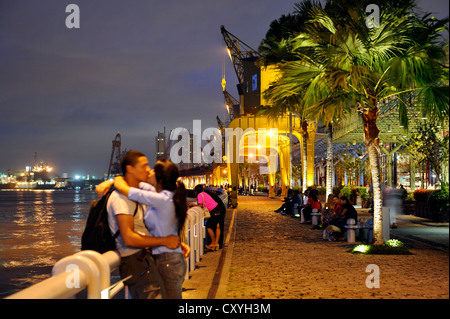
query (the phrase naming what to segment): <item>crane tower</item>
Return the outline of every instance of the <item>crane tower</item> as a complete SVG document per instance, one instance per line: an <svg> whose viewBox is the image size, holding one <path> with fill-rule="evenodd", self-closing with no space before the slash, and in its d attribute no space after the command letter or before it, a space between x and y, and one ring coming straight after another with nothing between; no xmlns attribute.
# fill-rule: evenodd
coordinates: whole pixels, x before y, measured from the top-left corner
<svg viewBox="0 0 450 319"><path fill-rule="evenodd" d="M108 179L113 177L117 174L121 174L121 168L120 166L122 158L121 150L121 136L119 132L118 132L115 137L115 138L112 142L112 151L109 164L108 172L106 178Z"/></svg>
<svg viewBox="0 0 450 319"><path fill-rule="evenodd" d="M258 52L226 30L222 24L221 28L221 32L227 48L227 51L233 65L238 81L237 89L241 98L240 104L225 88L226 82L223 76L222 82L223 92L231 121L234 118L239 116L237 113L243 114L245 110L249 107L259 104L259 100L256 102L254 95L258 87L257 82L259 78L259 68L254 65L254 62L261 56ZM243 101L244 95L249 103L245 103L245 108ZM254 74L257 74L255 78Z"/></svg>

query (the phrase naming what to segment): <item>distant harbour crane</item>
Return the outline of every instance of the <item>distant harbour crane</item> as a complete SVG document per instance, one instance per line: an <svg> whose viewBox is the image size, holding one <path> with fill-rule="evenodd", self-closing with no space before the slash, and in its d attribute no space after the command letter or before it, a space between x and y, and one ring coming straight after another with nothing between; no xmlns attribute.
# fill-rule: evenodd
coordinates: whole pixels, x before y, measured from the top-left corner
<svg viewBox="0 0 450 319"><path fill-rule="evenodd" d="M255 50L225 29L223 25L221 27L221 32L226 46L227 52L230 58L236 74L239 83L237 87L240 96L242 95L244 90L244 67L243 60L248 58L257 57L261 55ZM241 112L240 108L241 106L239 101L235 98L226 90L225 68L223 65L222 80L221 85L222 85L228 116L231 122L235 118L239 117Z"/></svg>
<svg viewBox="0 0 450 319"><path fill-rule="evenodd" d="M109 164L108 172L105 177L109 179L113 177L118 174L121 174L121 163L123 155L121 152L121 137L120 132L118 132L115 137L115 138L112 142L112 151Z"/></svg>

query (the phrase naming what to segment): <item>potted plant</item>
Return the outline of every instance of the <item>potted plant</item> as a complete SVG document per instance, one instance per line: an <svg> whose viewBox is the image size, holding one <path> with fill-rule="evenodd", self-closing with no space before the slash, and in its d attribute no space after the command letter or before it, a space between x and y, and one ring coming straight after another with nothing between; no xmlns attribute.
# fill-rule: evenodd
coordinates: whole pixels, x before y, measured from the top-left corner
<svg viewBox="0 0 450 319"><path fill-rule="evenodd" d="M409 215L413 215L415 211L415 206L416 202L414 198L414 192L408 192L408 193L404 202L403 209L403 214Z"/></svg>
<svg viewBox="0 0 450 319"><path fill-rule="evenodd" d="M449 192L448 187L443 187L436 190L430 194L427 200L428 206L430 210L430 216L433 221L440 222L449 222Z"/></svg>
<svg viewBox="0 0 450 319"><path fill-rule="evenodd" d="M362 208L370 208L370 200L369 202L370 197L369 193L365 192L362 192L360 195L360 196L362 200Z"/></svg>
<svg viewBox="0 0 450 319"><path fill-rule="evenodd" d="M352 191L350 187L346 186L341 189L339 194L340 196L344 196L348 198L349 200L352 194Z"/></svg>
<svg viewBox="0 0 450 319"><path fill-rule="evenodd" d="M434 192L434 190L424 189L419 189L414 192L414 197L416 202L415 209L415 215L421 217L427 218L431 218L431 212L428 205L428 199L430 195Z"/></svg>

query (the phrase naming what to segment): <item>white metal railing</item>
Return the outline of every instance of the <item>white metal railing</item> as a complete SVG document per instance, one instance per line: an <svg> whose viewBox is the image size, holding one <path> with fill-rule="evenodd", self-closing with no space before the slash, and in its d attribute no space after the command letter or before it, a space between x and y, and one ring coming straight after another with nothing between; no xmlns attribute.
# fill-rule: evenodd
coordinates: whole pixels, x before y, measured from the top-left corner
<svg viewBox="0 0 450 319"><path fill-rule="evenodd" d="M184 241L190 246L191 250L190 255L188 259L186 259L187 266L187 270L185 280L188 280L190 272L194 270L196 262L200 261L201 256L204 254L204 240L206 233L204 222L204 214L203 209L197 206L194 206L187 211L186 226L186 230L184 234Z"/></svg>
<svg viewBox="0 0 450 319"><path fill-rule="evenodd" d="M114 251L110 251L103 254L93 251L81 251L60 260L55 264L52 270L52 277L12 295L6 299L63 299L72 297L86 288L87 288L87 297L90 299L98 299L102 298L107 299L111 298L124 287L122 281L112 286L110 285L111 271L119 267L120 261L120 255Z"/></svg>
<svg viewBox="0 0 450 319"><path fill-rule="evenodd" d="M103 254L89 250L85 250L63 258L56 263L52 270L52 277L7 297L6 299L65 299L73 297L80 292L87 288L87 297L90 299L110 299L116 295L119 291L125 287L123 283L128 277L123 279L115 284L111 285L111 272L119 267L121 256L115 251L110 251ZM197 206L189 209L187 213L186 225L186 229L183 240L190 246L191 250L190 256L186 259L187 266L186 281L189 277L189 273L195 269L195 263L199 261L204 252L204 239L206 234L204 223L204 214L202 208Z"/></svg>

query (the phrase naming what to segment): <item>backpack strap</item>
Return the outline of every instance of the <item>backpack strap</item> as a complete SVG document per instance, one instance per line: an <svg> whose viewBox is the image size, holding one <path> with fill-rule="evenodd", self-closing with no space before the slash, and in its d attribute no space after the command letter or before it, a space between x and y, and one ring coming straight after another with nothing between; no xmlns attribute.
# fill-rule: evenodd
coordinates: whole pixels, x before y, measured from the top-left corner
<svg viewBox="0 0 450 319"><path fill-rule="evenodd" d="M136 202L136 206L133 216L135 216L137 214L139 203Z"/></svg>

